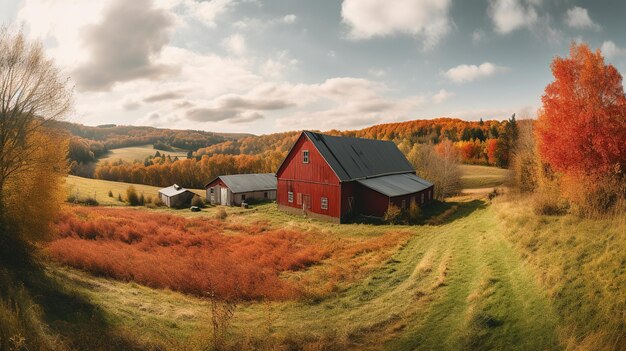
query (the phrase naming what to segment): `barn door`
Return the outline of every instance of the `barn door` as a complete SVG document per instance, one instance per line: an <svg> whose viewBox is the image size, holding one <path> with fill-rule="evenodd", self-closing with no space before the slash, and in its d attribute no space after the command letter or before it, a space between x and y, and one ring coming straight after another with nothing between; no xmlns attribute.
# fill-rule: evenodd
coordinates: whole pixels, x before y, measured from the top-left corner
<svg viewBox="0 0 626 351"><path fill-rule="evenodd" d="M224 187L221 187L221 204L225 206L229 206L230 205L228 197L228 188Z"/></svg>
<svg viewBox="0 0 626 351"><path fill-rule="evenodd" d="M302 198L302 207L305 211L311 208L311 199L310 195L303 195Z"/></svg>

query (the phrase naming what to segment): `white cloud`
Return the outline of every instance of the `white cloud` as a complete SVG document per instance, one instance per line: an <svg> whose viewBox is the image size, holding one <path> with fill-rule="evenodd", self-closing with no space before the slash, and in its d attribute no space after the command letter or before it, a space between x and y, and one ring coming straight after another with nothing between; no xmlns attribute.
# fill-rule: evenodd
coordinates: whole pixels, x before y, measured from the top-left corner
<svg viewBox="0 0 626 351"><path fill-rule="evenodd" d="M298 60L291 57L287 51L280 51L273 57L269 58L263 62L260 66L260 72L264 77L273 78L279 78L283 77L286 72L290 69L294 67L298 64Z"/></svg>
<svg viewBox="0 0 626 351"><path fill-rule="evenodd" d="M602 45L601 46L601 51L605 57L609 59L626 55L626 49L622 48L618 46L612 41L604 41Z"/></svg>
<svg viewBox="0 0 626 351"><path fill-rule="evenodd" d="M433 95L432 100L435 104L439 104L445 101L456 94L449 92L444 89L441 89L440 91Z"/></svg>
<svg viewBox="0 0 626 351"><path fill-rule="evenodd" d="M139 79L157 79L173 73L177 70L178 65L166 65L157 61L162 49L169 41L172 34L173 19L166 10L152 7L152 0L137 0L131 1L115 0L105 8L103 18L96 24L83 26L82 33L83 48L87 50L89 59L74 70L72 74L80 89L89 90L109 90L115 83Z"/></svg>
<svg viewBox="0 0 626 351"><path fill-rule="evenodd" d="M80 35L84 26L95 23L101 19L102 10L109 4L105 1L46 0L25 0L16 17L17 21L24 24L30 38L47 42L55 43L47 47L47 53L61 65L70 67L88 60L88 52L82 48L83 42Z"/></svg>
<svg viewBox="0 0 626 351"><path fill-rule="evenodd" d="M396 34L406 34L422 38L425 49L436 45L451 30L452 23L448 13L451 6L451 0L396 0L392 1L382 0L344 0L342 4L342 13L343 22L350 28L348 38L355 40L389 36Z"/></svg>
<svg viewBox="0 0 626 351"><path fill-rule="evenodd" d="M506 34L521 28L530 28L537 22L539 17L535 8L537 1L525 0L491 0L488 10L488 12L494 24L496 32L502 34Z"/></svg>
<svg viewBox="0 0 626 351"><path fill-rule="evenodd" d="M67 72L79 67L84 75L90 72L96 76L82 75L82 83L92 81L91 86L100 88L76 93L76 111L71 120L87 124L118 123L183 128L234 131L251 131L250 123L266 131L300 128L328 129L357 127L411 116L425 104L433 102L434 96L419 96L391 97L393 90L382 83L367 79L348 77L336 77L312 83L293 83L283 80L300 63L286 51L279 51L263 58L237 54L246 52L246 33L231 27L225 29L234 30L223 43L233 55L218 55L209 50L197 50L197 38L186 38L187 31L201 26L191 24L199 20L206 27L214 27L221 23L221 16L241 0L215 0L200 2L192 0L144 0L132 1L112 0L92 1L70 0L24 0L19 14L28 35L44 40L47 53ZM287 15L261 21L261 29L271 25L285 25L293 19ZM408 32L417 36L434 38L428 30L433 23L427 22L418 33ZM119 16L111 16L111 8L124 9L140 6ZM171 31L184 30L173 44ZM381 77L386 73L382 70L372 70L373 77ZM156 74L164 67L177 69L167 71L167 75ZM106 39L91 44L85 37ZM251 24L247 30L257 30L256 21ZM159 76L158 84L148 79ZM407 32L394 29L390 34ZM328 57L334 57L335 53L329 50Z"/></svg>
<svg viewBox="0 0 626 351"><path fill-rule="evenodd" d="M485 38L485 34L484 31L480 30L475 30L472 34L472 40L474 44L476 44L480 42Z"/></svg>
<svg viewBox="0 0 626 351"><path fill-rule="evenodd" d="M592 20L589 15L587 9L575 6L567 11L565 17L565 21L568 26L572 28L583 29L590 29L599 30L601 27Z"/></svg>
<svg viewBox="0 0 626 351"><path fill-rule="evenodd" d="M288 24L292 24L296 22L297 18L297 16L293 14L289 14L285 16L284 16L282 20L284 23Z"/></svg>
<svg viewBox="0 0 626 351"><path fill-rule="evenodd" d="M447 78L456 83L460 83L469 82L478 79L495 75L496 74L504 71L507 69L504 67L498 66L489 62L485 62L479 65L472 65L462 64L455 67L448 69L444 74Z"/></svg>
<svg viewBox="0 0 626 351"><path fill-rule="evenodd" d="M182 1L186 7L186 14L198 20L206 26L209 27L216 27L216 20L220 14L224 13L235 5L235 0L214 0L206 1L184 0Z"/></svg>
<svg viewBox="0 0 626 351"><path fill-rule="evenodd" d="M247 47L245 39L242 35L238 34L234 34L224 39L222 43L224 47L226 47L229 52L235 55L243 55L246 51Z"/></svg>

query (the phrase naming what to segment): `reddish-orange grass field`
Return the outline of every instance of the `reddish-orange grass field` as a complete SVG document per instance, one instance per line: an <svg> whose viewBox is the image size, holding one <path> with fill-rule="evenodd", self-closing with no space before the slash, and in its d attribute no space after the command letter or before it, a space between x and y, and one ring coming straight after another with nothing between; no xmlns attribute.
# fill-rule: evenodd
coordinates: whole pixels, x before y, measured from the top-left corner
<svg viewBox="0 0 626 351"><path fill-rule="evenodd" d="M47 251L54 260L96 274L126 281L133 281L157 288L167 288L200 296L214 295L224 299L291 299L312 293L319 294L333 290L339 282L358 278L360 273L373 269L377 262L381 262L393 252L392 248L409 236L399 233L361 240L339 240L330 233L310 232L271 228L265 223L242 224L208 218L187 219L182 217L130 209L92 208L71 206L55 224L59 235L47 245ZM317 269L310 277L302 276L298 279L285 278L285 273L300 271L324 261L326 269ZM316 285L325 287L315 290Z"/></svg>

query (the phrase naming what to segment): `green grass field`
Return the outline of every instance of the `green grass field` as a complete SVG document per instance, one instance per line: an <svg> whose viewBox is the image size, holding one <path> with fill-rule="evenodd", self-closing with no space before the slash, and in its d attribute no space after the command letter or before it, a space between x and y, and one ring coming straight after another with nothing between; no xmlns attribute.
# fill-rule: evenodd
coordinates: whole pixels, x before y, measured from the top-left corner
<svg viewBox="0 0 626 351"><path fill-rule="evenodd" d="M475 199L460 203L460 208L445 224L437 226L404 226L334 225L280 213L271 203L248 210L229 209L228 221L238 223L268 220L272 226L330 231L341 237L380 236L398 230L409 230L413 235L394 255L367 277L320 299L282 302L239 304L231 321L228 340L229 349L274 349L291 345L292 349L417 350L445 349L482 350L555 350L579 347L583 350L620 350L626 343L624 321L619 311L625 312L626 277L623 256L626 245L624 220L582 220L571 217L540 217L525 211L525 201L498 199L494 205ZM169 291L152 289L136 284L100 278L69 268L50 266L51 279L61 282L98 308L114 334L130 336L136 345L169 349L202 349L211 345L211 307L207 301ZM211 208L199 213L185 215L212 217L217 208Z"/></svg>
<svg viewBox="0 0 626 351"><path fill-rule="evenodd" d="M337 225L282 213L272 203L255 206L249 209L227 208L228 223L266 223L273 228L284 228L313 233L317 232L332 233L338 240L381 237L400 231L410 232L410 237L390 258L377 265L364 277L345 284L322 296L292 301L256 302L239 303L229 324L225 349L390 350L626 350L626 287L626 219L581 219L571 216L538 216L529 211L531 199L508 194L491 202L469 195L448 200L459 209L439 225L394 226L357 224ZM50 326L40 340L53 340L60 334L78 349L108 350L114 345L123 349L203 350L212 348L212 309L209 301L166 290L154 289L134 283L96 277L81 271L48 263L44 273L24 289L12 292L29 312L23 315L38 329L44 322ZM91 196L92 191L103 205L124 205L106 195L109 190L123 194L130 184L73 177L67 177L68 191ZM135 210L211 219L222 207L211 207L197 213L163 208L151 209L140 207ZM481 166L464 166L465 176L479 178L483 175L504 180L507 171ZM0 293L0 314L10 315L13 301L4 301ZM139 192L150 193L158 191L155 187L135 185ZM284 279L299 279L301 273L286 273ZM326 261L308 270L323 272ZM0 270L0 285L9 277ZM55 286L56 292L40 291Z"/></svg>
<svg viewBox="0 0 626 351"><path fill-rule="evenodd" d="M130 162L137 161L142 161L149 156L154 156L157 151L163 155L169 155L173 158L177 156L180 158L187 158L187 151L185 150L175 148L174 151L163 151L154 149L152 145L143 145L145 146L128 147L110 150L105 156L99 159L99 161L108 161L112 162L121 159L121 160Z"/></svg>
<svg viewBox="0 0 626 351"><path fill-rule="evenodd" d="M461 187L464 189L470 189L491 188L504 185L510 176L510 170L495 167L475 165L461 165Z"/></svg>
<svg viewBox="0 0 626 351"><path fill-rule="evenodd" d="M134 186L139 194L146 196L156 197L160 188L146 185L134 184L86 178L69 175L66 179L66 185L68 196L73 195L82 198L90 197L96 199L100 205L113 206L124 206L126 204L117 200L118 194L125 198L126 194L126 190L130 185ZM207 196L205 190L199 189L189 189L203 197ZM109 191L113 192L113 197L108 196Z"/></svg>

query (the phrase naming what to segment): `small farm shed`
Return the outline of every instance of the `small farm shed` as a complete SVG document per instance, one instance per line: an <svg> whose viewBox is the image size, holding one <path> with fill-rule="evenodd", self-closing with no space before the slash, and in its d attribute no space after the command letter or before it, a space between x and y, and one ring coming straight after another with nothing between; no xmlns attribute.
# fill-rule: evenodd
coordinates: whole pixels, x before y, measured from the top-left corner
<svg viewBox="0 0 626 351"><path fill-rule="evenodd" d="M182 208L190 206L192 200L197 194L178 185L174 184L172 186L159 190L159 197L162 202L168 207L175 208Z"/></svg>
<svg viewBox="0 0 626 351"><path fill-rule="evenodd" d="M219 204L227 206L240 206L242 202L257 201L268 201L276 199L276 194L277 184L275 174L271 173L265 174L247 174L227 175L219 176L206 185L206 198L208 203L215 204Z"/></svg>
<svg viewBox="0 0 626 351"><path fill-rule="evenodd" d="M412 200L419 204L425 204L433 199L433 183L419 177L410 163L393 142L369 139L333 136L303 131L276 172L277 182L277 201L280 210L296 213L305 213L313 217L340 223L357 214L382 217L390 205L407 208Z"/></svg>

